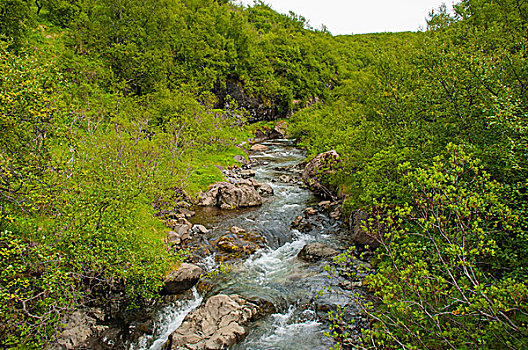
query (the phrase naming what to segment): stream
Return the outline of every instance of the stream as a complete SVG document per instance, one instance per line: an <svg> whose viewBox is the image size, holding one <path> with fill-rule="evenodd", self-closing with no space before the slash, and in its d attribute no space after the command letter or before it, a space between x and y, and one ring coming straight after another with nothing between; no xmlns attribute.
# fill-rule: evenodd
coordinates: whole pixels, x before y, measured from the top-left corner
<svg viewBox="0 0 528 350"><path fill-rule="evenodd" d="M292 177L291 167L301 162L307 155L290 140L273 140L262 143L269 149L251 154L252 160L257 162L251 168L256 174L255 179L262 183L270 183L274 191L274 195L266 199L261 207L229 211L208 208L198 209L192 221L209 227L208 239L215 239L234 226L261 233L266 242L264 247L243 261L233 263L228 273L219 275L214 281L214 288L205 295L200 295L194 287L187 298L165 307L158 312L155 322L155 334L143 337L133 348L137 350L160 350L170 334L180 326L185 316L200 305L207 297L218 294L237 294L250 299L257 298L275 305L277 312L252 323L247 337L231 348L236 350L249 349L259 350L266 349L328 349L334 343L323 334L329 329L326 314L329 308L338 304L344 305L351 302L345 293L326 293L316 299L317 293L332 282L324 269L327 261L307 263L296 257L306 243L321 242L341 252L350 245L342 223L319 211L311 220L312 228L303 232L290 228L292 222L308 207L317 207L321 199L316 198L312 192L295 182L282 182L278 179L283 175ZM211 271L218 266L213 257L208 257L199 264L206 271Z"/></svg>

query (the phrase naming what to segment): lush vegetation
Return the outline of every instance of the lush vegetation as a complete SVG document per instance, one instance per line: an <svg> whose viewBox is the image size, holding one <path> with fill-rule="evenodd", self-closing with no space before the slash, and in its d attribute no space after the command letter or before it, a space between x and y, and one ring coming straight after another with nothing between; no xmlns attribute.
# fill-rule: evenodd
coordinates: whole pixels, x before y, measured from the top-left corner
<svg viewBox="0 0 528 350"><path fill-rule="evenodd" d="M238 86L246 98L254 99L272 111L271 117L285 116L291 112L295 98L297 107L327 94L335 76L334 62L327 46L330 34L307 29L303 17L280 15L261 3L246 9L225 1L197 0L114 1L0 0L0 348L43 348L52 342L69 312L85 305L132 307L143 304L158 295L165 274L178 263L180 256L168 251L163 242L167 229L154 213L175 208L187 192L192 195L223 177L214 165L233 165L235 155L246 155L237 145L249 137L243 125L250 113L237 105L237 99L224 95L227 83Z"/></svg>
<svg viewBox="0 0 528 350"><path fill-rule="evenodd" d="M312 155L335 148L342 157L342 170L329 179L344 194L346 210L362 209L370 214L369 232L382 242L373 260L377 272L364 281L374 294L374 304L362 303L372 323L357 340L347 333L352 324L335 323L337 346L388 349L463 349L526 348L527 342L528 184L528 74L526 62L528 33L528 3L523 0L463 0L451 11L444 7L432 12L427 32L338 36L309 27L302 16L278 14L260 1L248 9L227 1L203 0L74 0L0 0L0 348L44 348L56 337L65 316L79 306L111 303L133 308L157 296L166 272L179 262L179 255L168 252L162 240L167 230L154 213L175 207L186 191L192 194L221 178L214 164L231 165L235 154L245 155L238 145L250 135L244 125L252 113L250 101L270 111L269 118L290 116L293 130Z"/></svg>
<svg viewBox="0 0 528 350"><path fill-rule="evenodd" d="M528 33L528 3L524 1L462 0L450 12L445 6L432 12L426 33L366 35L336 38L357 61L356 68L342 78L326 104L302 111L293 117L297 130L312 154L335 148L343 158L343 171L333 179L347 196L345 205L348 210L361 209L371 214L366 229L382 243L373 260L377 272L363 282L373 293L372 303L362 302L372 324L359 339L352 339L352 327L340 315L335 314L334 336L341 347L393 349L522 349L528 347L527 231L527 178L528 74L526 62Z"/></svg>

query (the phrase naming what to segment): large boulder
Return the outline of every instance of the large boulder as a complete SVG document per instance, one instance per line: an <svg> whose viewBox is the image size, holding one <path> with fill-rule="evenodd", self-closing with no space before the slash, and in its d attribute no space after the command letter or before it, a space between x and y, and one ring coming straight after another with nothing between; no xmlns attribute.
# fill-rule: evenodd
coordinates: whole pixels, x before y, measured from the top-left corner
<svg viewBox="0 0 528 350"><path fill-rule="evenodd" d="M169 273L166 277L164 282L164 286L162 290L162 294L167 295L171 295L178 294L184 291L191 289L199 280L204 271L201 268L195 265L191 264L183 263L178 269Z"/></svg>
<svg viewBox="0 0 528 350"><path fill-rule="evenodd" d="M299 253L298 256L300 259L309 262L315 262L320 260L332 258L338 255L340 253L334 249L323 243L311 243L305 245Z"/></svg>
<svg viewBox="0 0 528 350"><path fill-rule="evenodd" d="M84 348L87 346L88 341L95 333L94 329L96 322L96 320L90 317L82 310L76 310L73 314L65 318L65 325L64 329L55 342L50 348L53 350L64 350Z"/></svg>
<svg viewBox="0 0 528 350"><path fill-rule="evenodd" d="M334 193L336 189L328 182L328 177L336 172L339 168L341 162L339 154L334 150L322 153L313 158L305 167L303 171L302 178L303 180L310 189L318 194L328 198L335 198Z"/></svg>
<svg viewBox="0 0 528 350"><path fill-rule="evenodd" d="M207 193L200 193L198 205L203 206L216 206L222 209L233 209L245 207L259 206L262 205L262 199L255 187L244 183L234 184L223 182L212 185Z"/></svg>
<svg viewBox="0 0 528 350"><path fill-rule="evenodd" d="M203 305L186 316L182 324L176 331L171 334L166 348L175 350L178 349L191 349L195 350L216 349L227 349L245 336L247 331L245 327L259 314L259 307L255 304L237 295L224 295L220 294L212 297Z"/></svg>
<svg viewBox="0 0 528 350"><path fill-rule="evenodd" d="M352 213L349 221L351 236L353 243L359 245L366 246L368 245L370 249L374 249L379 248L380 244L379 240L375 237L366 232L365 228L369 228L368 218L368 214L359 210L357 210Z"/></svg>

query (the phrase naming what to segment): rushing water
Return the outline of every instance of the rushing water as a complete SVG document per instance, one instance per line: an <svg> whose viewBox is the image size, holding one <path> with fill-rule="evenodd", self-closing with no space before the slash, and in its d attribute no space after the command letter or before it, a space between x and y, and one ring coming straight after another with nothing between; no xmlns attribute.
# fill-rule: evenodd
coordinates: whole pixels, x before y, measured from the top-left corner
<svg viewBox="0 0 528 350"><path fill-rule="evenodd" d="M198 222L211 229L210 238L220 236L233 226L262 233L266 240L266 247L257 252L245 261L235 264L227 275L218 279L210 295L222 293L229 294L235 293L250 298L261 298L276 305L277 312L258 321L253 325L247 337L233 348L238 350L245 349L328 349L332 344L323 334L328 326L318 314L314 301L316 294L328 284L328 276L323 272L324 262L309 264L298 259L297 255L304 245L311 242L322 242L341 250L347 243L338 223L323 215L318 218L317 224L309 233L302 233L290 227L293 220L302 213L306 207L317 205L319 200L308 190L295 183L283 183L276 180L282 175L292 176L291 170L284 169L298 163L304 159L305 154L288 140L276 140L264 143L270 149L251 156L261 164L253 167L257 181L270 183L275 193L260 208L231 211L222 211L214 209L199 210L194 221ZM178 327L187 313L199 306L203 297L195 292L193 296L177 305L168 306L159 313L156 323L158 329L154 337L145 338L134 348L156 350L160 349L170 333ZM317 303L332 305L339 303L347 303L347 299L334 294L317 299ZM216 266L211 256L200 264L208 271Z"/></svg>

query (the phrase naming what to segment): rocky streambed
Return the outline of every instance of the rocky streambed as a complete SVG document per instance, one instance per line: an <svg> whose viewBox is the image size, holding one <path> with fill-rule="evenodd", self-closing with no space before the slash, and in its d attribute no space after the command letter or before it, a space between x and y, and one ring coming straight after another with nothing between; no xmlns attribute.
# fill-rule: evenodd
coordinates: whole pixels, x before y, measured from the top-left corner
<svg viewBox="0 0 528 350"><path fill-rule="evenodd" d="M343 221L339 203L329 189L317 182L313 175L313 164L302 164L306 154L290 140L278 139L262 142L252 148L251 161L240 168L225 171L226 181L212 185L209 191L200 195L198 207L180 209L175 215L167 215L166 224L171 229L165 242L174 249L187 249L190 253L185 264L168 275L163 292L166 296L165 303L140 312L139 316L114 333L107 329L90 348L103 349L118 348L139 350L184 349L328 349L333 343L323 334L329 329L328 311L347 306L346 317L360 327L365 320L349 296L353 293L363 293L360 280L343 283L328 275L323 268L349 247L355 234L360 234L360 214L354 228L346 227ZM317 158L325 162L338 156L332 152ZM366 275L371 268L367 262L357 261ZM320 293L331 285L332 292Z"/></svg>
<svg viewBox="0 0 528 350"><path fill-rule="evenodd" d="M352 244L350 232L342 221L339 203L333 198L317 197L302 180L305 154L289 140L271 140L253 147L250 164L235 171L226 171L226 182L213 185L208 192L200 196L201 207L197 208L189 223L194 236L177 242L183 247L193 251L191 262L201 268L205 274L215 271L221 264L228 267L228 271L200 281L198 287L199 292L189 295L186 303L167 307L158 314L154 334L144 336L136 345L136 349L327 349L333 344L323 333L329 328L327 313L338 305L349 307L349 317L361 319L357 308L348 297L361 283L343 286L328 276L323 267ZM334 293L318 293L334 283ZM181 313L187 313L183 319Z"/></svg>

